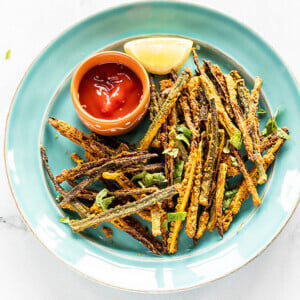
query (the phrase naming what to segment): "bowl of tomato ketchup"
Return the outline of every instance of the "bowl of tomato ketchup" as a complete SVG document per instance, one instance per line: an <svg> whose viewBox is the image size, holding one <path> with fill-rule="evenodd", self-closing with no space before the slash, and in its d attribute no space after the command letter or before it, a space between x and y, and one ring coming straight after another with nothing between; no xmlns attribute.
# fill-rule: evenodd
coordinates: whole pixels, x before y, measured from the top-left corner
<svg viewBox="0 0 300 300"><path fill-rule="evenodd" d="M150 89L148 76L143 66L134 58L121 52L109 51L99 53L88 58L79 65L73 76L71 84L71 96L76 111L80 119L89 129L102 135L108 136L119 135L127 133L136 127L144 117L148 109L150 94Z"/></svg>

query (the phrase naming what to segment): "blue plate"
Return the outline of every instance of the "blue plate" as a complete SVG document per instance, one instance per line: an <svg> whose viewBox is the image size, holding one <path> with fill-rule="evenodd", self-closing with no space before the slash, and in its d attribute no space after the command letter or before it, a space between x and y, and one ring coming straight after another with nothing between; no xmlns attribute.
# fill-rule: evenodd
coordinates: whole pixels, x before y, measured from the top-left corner
<svg viewBox="0 0 300 300"><path fill-rule="evenodd" d="M60 260L82 274L103 284L129 290L153 292L177 291L199 286L223 277L245 265L265 249L279 233L290 218L298 203L299 193L300 171L298 156L300 148L298 119L300 114L299 93L296 83L288 69L274 51L259 37L246 27L226 16L206 8L182 3L162 2L144 2L120 7L97 14L72 27L50 44L34 62L25 75L14 97L8 117L5 142L5 158L8 178L18 208L25 221L34 234L46 248ZM87 230L82 234L73 234L68 226L59 222L59 218L64 214L55 204L55 193L44 172L38 147L41 143L45 144L51 168L55 174L73 165L68 155L75 151L81 153L81 149L56 133L46 122L49 115L62 119L85 131L74 110L69 93L70 79L74 68L86 57L102 49L122 50L123 42L139 35L177 35L192 38L197 47L199 57L218 63L225 73L234 68L240 70L250 87L253 82L253 77L258 74L263 80L263 94L260 101L269 114L282 104L284 108L278 117L279 125L289 127L292 139L285 144L269 173L268 183L258 189L264 201L259 208L253 208L251 200L247 200L222 240L216 232L206 233L195 248L184 232L180 233L178 254L171 256L156 257L141 245L121 231L114 229L113 245L105 238L100 228ZM126 137L132 141L138 141L146 128L145 120L138 128ZM194 68L191 56L185 64Z"/></svg>

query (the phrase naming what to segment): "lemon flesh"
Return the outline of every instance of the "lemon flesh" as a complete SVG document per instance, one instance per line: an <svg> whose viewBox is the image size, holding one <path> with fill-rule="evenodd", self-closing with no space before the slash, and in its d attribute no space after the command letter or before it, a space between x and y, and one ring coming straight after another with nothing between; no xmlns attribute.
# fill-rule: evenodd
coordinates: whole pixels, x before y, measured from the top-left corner
<svg viewBox="0 0 300 300"><path fill-rule="evenodd" d="M124 49L127 54L132 56L136 58L145 68L150 73L163 75L164 74L170 73L171 69L178 70L185 62L189 55L192 48L193 43L191 40L180 38L168 38L162 37L160 38L149 38L139 39L128 42L124 45Z"/></svg>

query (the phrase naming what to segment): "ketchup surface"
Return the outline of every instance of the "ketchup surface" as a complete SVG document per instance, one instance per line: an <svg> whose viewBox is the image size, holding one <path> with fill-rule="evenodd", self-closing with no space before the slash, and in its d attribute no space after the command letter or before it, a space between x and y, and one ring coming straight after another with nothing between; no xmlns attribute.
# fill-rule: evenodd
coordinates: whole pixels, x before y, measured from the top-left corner
<svg viewBox="0 0 300 300"><path fill-rule="evenodd" d="M141 99L143 93L143 89L141 81L137 75L133 70L121 63L104 63L91 68L83 77L79 86L79 100L83 108L91 115L96 118L103 119L112 120L120 118L132 112L138 105Z"/></svg>

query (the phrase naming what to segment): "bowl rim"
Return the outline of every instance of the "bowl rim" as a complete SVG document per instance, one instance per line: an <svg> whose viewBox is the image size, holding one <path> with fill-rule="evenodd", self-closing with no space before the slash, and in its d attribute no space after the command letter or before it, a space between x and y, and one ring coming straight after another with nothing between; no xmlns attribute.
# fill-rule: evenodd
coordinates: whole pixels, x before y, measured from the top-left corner
<svg viewBox="0 0 300 300"><path fill-rule="evenodd" d="M138 60L131 56L125 53L117 51L102 51L89 56L81 62L79 64L76 68L71 81L70 92L73 104L76 111L79 116L79 111L84 117L84 118L97 124L102 124L115 126L122 122L127 121L131 119L132 115L137 114L139 111L142 116L145 112L142 111L145 106L148 107L150 99L150 83L148 75L146 70L143 66ZM140 100L139 104L129 113L122 117L115 119L109 120L105 119L97 118L93 116L84 109L80 103L78 95L78 91L75 87L75 80L77 77L80 70L91 60L97 57L105 56L107 55L116 56L128 59L132 61L142 71L143 77L142 79L135 71L136 70L132 70L139 78L143 87L143 93ZM131 69L125 62L120 62ZM95 66L102 64L99 62L93 66ZM114 63L113 59L110 63ZM92 66L89 70L93 68ZM83 79L81 77L80 81Z"/></svg>

